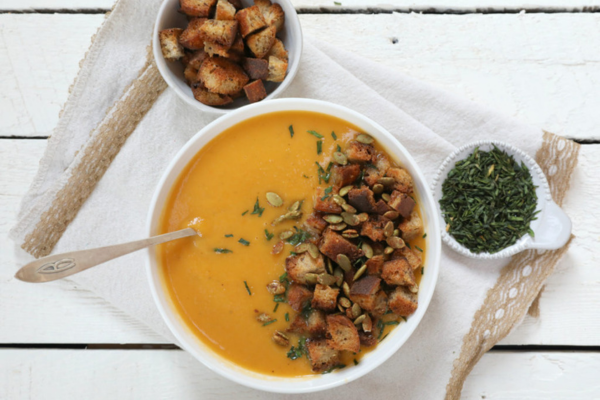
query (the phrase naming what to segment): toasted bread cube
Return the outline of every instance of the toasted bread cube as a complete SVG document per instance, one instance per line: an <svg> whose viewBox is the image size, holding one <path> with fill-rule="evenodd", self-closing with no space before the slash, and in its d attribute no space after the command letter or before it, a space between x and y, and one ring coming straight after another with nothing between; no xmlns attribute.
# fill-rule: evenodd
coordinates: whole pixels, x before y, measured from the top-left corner
<svg viewBox="0 0 600 400"><path fill-rule="evenodd" d="M374 153L374 148L370 145L365 144L355 141L351 141L346 151L347 156L349 161L354 162L365 163L370 162Z"/></svg>
<svg viewBox="0 0 600 400"><path fill-rule="evenodd" d="M312 339L307 342L308 355L311 362L311 367L313 372L321 373L329 370L340 363L340 352L330 347L325 339Z"/></svg>
<svg viewBox="0 0 600 400"><path fill-rule="evenodd" d="M395 180L394 189L400 192L405 193L411 193L413 190L413 182L412 178L408 172L404 169L400 168L394 168L389 168L386 173L386 176L391 177Z"/></svg>
<svg viewBox="0 0 600 400"><path fill-rule="evenodd" d="M230 4L231 3L234 6L236 10L240 10L244 8L243 4L242 4L241 0L228 0Z"/></svg>
<svg viewBox="0 0 600 400"><path fill-rule="evenodd" d="M188 59L188 61L189 65L198 70L201 66L204 60L208 57L207 53L203 50L198 50L190 55Z"/></svg>
<svg viewBox="0 0 600 400"><path fill-rule="evenodd" d="M325 264L322 256L320 255L315 259L307 252L305 252L294 256L290 256L286 258L286 271L290 279L297 283L306 284L306 274L310 273L315 274L320 274L325 273Z"/></svg>
<svg viewBox="0 0 600 400"><path fill-rule="evenodd" d="M240 66L226 59L212 57L206 59L202 64L199 70L199 76L201 81L208 90L214 93L225 94L227 95L236 93L243 89L249 79Z"/></svg>
<svg viewBox="0 0 600 400"><path fill-rule="evenodd" d="M192 66L188 64L188 65L184 70L184 77L186 81L187 84L190 85L196 82L198 82L198 70Z"/></svg>
<svg viewBox="0 0 600 400"><path fill-rule="evenodd" d="M321 187L317 187L315 191L314 205L314 209L321 212L326 213L332 213L339 214L343 211L342 207L333 201L332 196L338 193L338 188L333 188L330 194L330 196L326 196L323 189Z"/></svg>
<svg viewBox="0 0 600 400"><path fill-rule="evenodd" d="M386 213L388 211L394 211L394 209L387 204L384 200L380 199L376 204L375 207L375 212L380 215L382 215Z"/></svg>
<svg viewBox="0 0 600 400"><path fill-rule="evenodd" d="M295 283L292 283L288 289L287 294L287 300L292 309L297 312L301 312L306 305L309 304L313 296L313 292L309 290L306 286Z"/></svg>
<svg viewBox="0 0 600 400"><path fill-rule="evenodd" d="M376 209L375 207L376 205L374 198L374 194L367 186L363 186L359 188L354 188L349 191L348 196L348 203L354 207L361 212L374 213Z"/></svg>
<svg viewBox="0 0 600 400"><path fill-rule="evenodd" d="M307 322L305 318L304 318L302 314L298 314L294 319L286 330L287 332L291 332L300 334L304 334L308 331Z"/></svg>
<svg viewBox="0 0 600 400"><path fill-rule="evenodd" d="M262 80L256 80L244 86L244 91L250 103L254 103L262 100L267 97L267 93Z"/></svg>
<svg viewBox="0 0 600 400"><path fill-rule="evenodd" d="M364 255L364 252L345 238L328 228L327 228L323 234L319 248L321 252L332 260L337 262L337 256L340 254L344 254L353 262Z"/></svg>
<svg viewBox="0 0 600 400"><path fill-rule="evenodd" d="M180 0L180 12L193 17L209 17L211 9L215 4L217 0Z"/></svg>
<svg viewBox="0 0 600 400"><path fill-rule="evenodd" d="M210 41L205 41L204 51L207 54L211 57L213 57L216 55L226 58L228 58L229 54L228 48L225 46L220 45L216 43L208 42Z"/></svg>
<svg viewBox="0 0 600 400"><path fill-rule="evenodd" d="M356 164L350 164L352 165L341 166L337 165L333 167L332 172L332 177L334 185L340 188L354 183L357 179L360 174L360 166Z"/></svg>
<svg viewBox="0 0 600 400"><path fill-rule="evenodd" d="M398 191L394 190L391 195L390 200L388 204L393 208L404 218L409 218L411 214L416 203L413 199L406 194Z"/></svg>
<svg viewBox="0 0 600 400"><path fill-rule="evenodd" d="M274 43L276 31L275 27L268 27L262 30L247 37L246 38L246 44L256 58L263 58L268 52Z"/></svg>
<svg viewBox="0 0 600 400"><path fill-rule="evenodd" d="M388 219L381 216L376 216L378 217L371 216L368 221L363 223L361 229L361 235L369 237L371 240L376 242L385 240L386 238L384 231L384 227L389 221Z"/></svg>
<svg viewBox="0 0 600 400"><path fill-rule="evenodd" d="M383 266L381 277L385 280L386 283L390 285L401 286L415 287L416 283L413 270L407 259L403 257L385 262Z"/></svg>
<svg viewBox="0 0 600 400"><path fill-rule="evenodd" d="M238 11L235 16L237 21L239 22L239 29L241 34L243 38L245 38L252 33L266 26L267 26L266 22L258 6L253 6L251 7L245 8Z"/></svg>
<svg viewBox="0 0 600 400"><path fill-rule="evenodd" d="M315 236L319 236L324 229L328 226L327 222L321 218L322 217L314 213L310 213L304 223L304 228L308 231Z"/></svg>
<svg viewBox="0 0 600 400"><path fill-rule="evenodd" d="M284 46L283 42L280 39L276 38L273 44L273 45L265 57L266 58L272 56L285 61L287 62L288 60L288 53Z"/></svg>
<svg viewBox="0 0 600 400"><path fill-rule="evenodd" d="M271 56L267 59L269 59L269 73L267 81L278 82L282 82L285 78L287 71L288 65L287 61L280 59L276 57Z"/></svg>
<svg viewBox="0 0 600 400"><path fill-rule="evenodd" d="M401 223L399 224L398 228L402 233L402 238L406 241L410 241L423 234L423 226L422 221L417 212L413 211L410 216L410 218L406 219Z"/></svg>
<svg viewBox="0 0 600 400"><path fill-rule="evenodd" d="M237 21L207 20L200 28L205 40L206 41L214 43L230 48L235 40L238 27Z"/></svg>
<svg viewBox="0 0 600 400"><path fill-rule="evenodd" d="M177 28L173 28L171 29L165 29L160 32L159 37L161 48L162 53L164 58L169 61L174 61L181 58L185 55L183 46L179 42L179 38L184 30Z"/></svg>
<svg viewBox="0 0 600 400"><path fill-rule="evenodd" d="M242 64L244 70L251 79L266 79L268 75L268 61L263 59L253 58L246 58Z"/></svg>
<svg viewBox="0 0 600 400"><path fill-rule="evenodd" d="M350 289L350 298L353 302L358 303L361 308L368 311L372 311L376 306L376 300L380 287L381 279L373 275L368 275L360 279L353 284Z"/></svg>
<svg viewBox="0 0 600 400"><path fill-rule="evenodd" d="M374 299L374 306L370 313L374 317L381 317L387 312L388 308L388 297L384 291L380 290L376 295Z"/></svg>
<svg viewBox="0 0 600 400"><path fill-rule="evenodd" d="M218 0L216 8L215 19L220 20L235 20L236 9L231 3L226 0Z"/></svg>
<svg viewBox="0 0 600 400"><path fill-rule="evenodd" d="M254 5L257 6L262 14L266 13L268 9L272 4L273 3L269 0L254 0Z"/></svg>
<svg viewBox="0 0 600 400"><path fill-rule="evenodd" d="M356 353L360 350L360 340L357 328L350 319L342 315L329 315L326 317L327 323L327 343L331 348L342 351L344 350Z"/></svg>
<svg viewBox="0 0 600 400"><path fill-rule="evenodd" d="M327 325L325 317L325 313L321 310L313 309L310 313L307 322L307 329L309 333L313 336L321 336L325 335L326 331Z"/></svg>
<svg viewBox="0 0 600 400"><path fill-rule="evenodd" d="M232 45L229 50L231 52L235 52L241 54L239 55L243 55L245 50L245 46L242 38L239 32L238 32L234 41Z"/></svg>
<svg viewBox="0 0 600 400"><path fill-rule="evenodd" d="M189 23L187 28L184 30L179 38L179 42L186 48L192 50L198 50L204 48L204 36L201 30L201 28L207 20L206 18L193 18Z"/></svg>
<svg viewBox="0 0 600 400"><path fill-rule="evenodd" d="M367 274L369 275L380 276L383 268L383 265L385 261L385 259L383 255L376 255L371 258L372 259L367 260L366 264L367 266Z"/></svg>
<svg viewBox="0 0 600 400"><path fill-rule="evenodd" d="M360 344L366 347L371 347L376 345L377 344L377 340L376 335L373 334L373 332L369 332L359 331L359 334Z"/></svg>
<svg viewBox="0 0 600 400"><path fill-rule="evenodd" d="M228 104L233 101L230 96L220 94L212 93L207 90L200 82L196 82L191 85L192 91L195 99L206 105L213 106L220 106Z"/></svg>
<svg viewBox="0 0 600 400"><path fill-rule="evenodd" d="M339 294L339 289L334 289L330 287L325 285L317 284L315 288L314 294L311 305L313 308L320 309L326 311L335 311L337 304L337 298Z"/></svg>
<svg viewBox="0 0 600 400"><path fill-rule="evenodd" d="M266 12L263 12L263 16L267 25L275 27L277 32L281 31L283 27L285 19L285 14L280 4L274 3L266 9Z"/></svg>
<svg viewBox="0 0 600 400"><path fill-rule="evenodd" d="M402 287L398 287L390 294L389 301L389 307L393 313L397 315L406 317L412 315L416 310L418 306L418 298L417 294L413 293L406 288Z"/></svg>
<svg viewBox="0 0 600 400"><path fill-rule="evenodd" d="M410 249L407 247L403 247L403 248L395 250L392 254L391 258L392 260L400 258L405 257L411 266L414 271L422 265L422 260L419 254L414 250Z"/></svg>

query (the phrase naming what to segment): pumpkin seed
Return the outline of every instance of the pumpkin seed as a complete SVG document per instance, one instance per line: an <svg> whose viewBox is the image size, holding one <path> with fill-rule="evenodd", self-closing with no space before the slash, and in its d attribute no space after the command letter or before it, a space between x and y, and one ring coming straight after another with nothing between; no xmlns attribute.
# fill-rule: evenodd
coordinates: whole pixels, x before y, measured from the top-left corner
<svg viewBox="0 0 600 400"><path fill-rule="evenodd" d="M381 184L378 183L374 185L372 189L374 194L381 194L384 190L384 186Z"/></svg>
<svg viewBox="0 0 600 400"><path fill-rule="evenodd" d="M393 222L389 221L388 221L384 227L384 235L387 237L393 236L394 226Z"/></svg>
<svg viewBox="0 0 600 400"><path fill-rule="evenodd" d="M340 231L344 230L347 226L347 224L343 223L339 223L341 224L334 224L329 226L332 230L336 231Z"/></svg>
<svg viewBox="0 0 600 400"><path fill-rule="evenodd" d="M367 243L363 243L361 247L367 259L369 259L373 257L373 251L372 247L368 244Z"/></svg>
<svg viewBox="0 0 600 400"><path fill-rule="evenodd" d="M343 307L342 308L341 304L338 304L337 306L339 311L342 313L346 312L345 311Z"/></svg>
<svg viewBox="0 0 600 400"><path fill-rule="evenodd" d="M333 158L336 163L343 166L344 165L346 165L348 161L347 156L340 152L334 152L333 154Z"/></svg>
<svg viewBox="0 0 600 400"><path fill-rule="evenodd" d="M271 317L267 314L265 313L261 313L256 317L257 321L263 323L271 321Z"/></svg>
<svg viewBox="0 0 600 400"><path fill-rule="evenodd" d="M344 274L343 272L339 267L334 270L334 276L336 279L336 285L339 286L343 283Z"/></svg>
<svg viewBox="0 0 600 400"><path fill-rule="evenodd" d="M351 318L356 318L361 314L362 310L360 306L356 303L354 303L351 309L353 317Z"/></svg>
<svg viewBox="0 0 600 400"><path fill-rule="evenodd" d="M396 228L393 232L393 236L398 236L400 235L400 231L397 229Z"/></svg>
<svg viewBox="0 0 600 400"><path fill-rule="evenodd" d="M342 234L342 236L346 238L353 239L359 237L359 235L357 231L353 229L347 229L349 230L345 230Z"/></svg>
<svg viewBox="0 0 600 400"><path fill-rule="evenodd" d="M300 201L296 201L287 209L290 211L298 211L300 207L301 203Z"/></svg>
<svg viewBox="0 0 600 400"><path fill-rule="evenodd" d="M331 261L328 257L326 260L327 266L327 268L330 274L333 274L333 269Z"/></svg>
<svg viewBox="0 0 600 400"><path fill-rule="evenodd" d="M272 223L272 225L275 225L289 219L297 219L301 217L302 215L302 211L297 210L295 211L290 211L285 214L282 215L275 219Z"/></svg>
<svg viewBox="0 0 600 400"><path fill-rule="evenodd" d="M277 330L276 330L273 335L272 340L277 344L281 346L287 347L289 344L289 338L283 333Z"/></svg>
<svg viewBox="0 0 600 400"><path fill-rule="evenodd" d="M323 219L327 222L331 224L338 224L342 222L343 222L343 218L340 216L335 214L331 214L323 217Z"/></svg>
<svg viewBox="0 0 600 400"><path fill-rule="evenodd" d="M386 247L384 250L384 254L387 255L388 255L394 252L394 248L392 247Z"/></svg>
<svg viewBox="0 0 600 400"><path fill-rule="evenodd" d="M284 247L284 243L285 244L283 240L280 240L279 242L274 245L272 249L271 254L275 255L280 254Z"/></svg>
<svg viewBox="0 0 600 400"><path fill-rule="evenodd" d="M359 268L357 272L355 274L353 278L353 281L355 281L361 277L363 275L367 268L367 266L365 263L363 266Z"/></svg>
<svg viewBox="0 0 600 400"><path fill-rule="evenodd" d="M351 264L350 259L344 254L338 254L336 258L336 260L339 266L346 272L350 271L352 267Z"/></svg>
<svg viewBox="0 0 600 400"><path fill-rule="evenodd" d="M353 188L353 185L347 185L349 186L342 187L339 192L339 195L343 197L347 195L349 191Z"/></svg>
<svg viewBox="0 0 600 400"><path fill-rule="evenodd" d="M288 239L294 235L294 231L290 230L286 230L288 231L282 231L284 232L280 233L279 237L281 240L285 240Z"/></svg>
<svg viewBox="0 0 600 400"><path fill-rule="evenodd" d="M344 294L348 297L350 297L350 288L347 282L343 282L342 287Z"/></svg>
<svg viewBox="0 0 600 400"><path fill-rule="evenodd" d="M404 247L405 247L405 242L400 238L396 236L391 236L386 239L387 244L391 247L395 249L400 249Z"/></svg>
<svg viewBox="0 0 600 400"><path fill-rule="evenodd" d="M388 187L394 184L395 182L394 178L390 177L382 177L378 179L377 182L382 185Z"/></svg>
<svg viewBox="0 0 600 400"><path fill-rule="evenodd" d="M384 213L383 216L391 220L394 220L398 218L400 214L398 212L394 211L388 211Z"/></svg>
<svg viewBox="0 0 600 400"><path fill-rule="evenodd" d="M374 139L369 135L362 133L356 137L356 141L357 141L364 144L372 144L374 141Z"/></svg>
<svg viewBox="0 0 600 400"><path fill-rule="evenodd" d="M313 285L317 283L317 275L313 273L308 273L304 275L304 279L307 284Z"/></svg>
<svg viewBox="0 0 600 400"><path fill-rule="evenodd" d="M417 284L415 284L411 286L410 285L409 290L413 293L417 293L419 288Z"/></svg>
<svg viewBox="0 0 600 400"><path fill-rule="evenodd" d="M317 278L317 282L322 285L330 286L335 284L337 281L336 277L332 275L328 274L324 273L326 274L319 274Z"/></svg>
<svg viewBox="0 0 600 400"><path fill-rule="evenodd" d="M302 253L307 252L309 247L309 243L303 243L297 246L296 245L294 252L298 253L298 254Z"/></svg>
<svg viewBox="0 0 600 400"><path fill-rule="evenodd" d="M307 243L308 245L308 251L310 255L313 259L317 259L319 257L320 253L318 248L315 244L311 243Z"/></svg>
<svg viewBox="0 0 600 400"><path fill-rule="evenodd" d="M366 314L362 314L354 320L354 324L357 325L361 324L365 319L366 318Z"/></svg>
<svg viewBox="0 0 600 400"><path fill-rule="evenodd" d="M384 201L389 202L391 200L391 196L387 193L383 193L381 196Z"/></svg>
<svg viewBox="0 0 600 400"><path fill-rule="evenodd" d="M352 206L348 204L343 204L342 207L347 213L352 214L356 214L357 210Z"/></svg>
<svg viewBox="0 0 600 400"><path fill-rule="evenodd" d="M360 222L355 214L351 214L347 212L342 212L341 215L342 216L345 223L351 226L355 226L360 224Z"/></svg>
<svg viewBox="0 0 600 400"><path fill-rule="evenodd" d="M277 295L285 293L286 289L284 285L278 280L274 280L268 284L267 285L267 290L270 294Z"/></svg>
<svg viewBox="0 0 600 400"><path fill-rule="evenodd" d="M351 307L352 305L349 299L345 297L341 297L339 300L339 303L342 307L347 308Z"/></svg>
<svg viewBox="0 0 600 400"><path fill-rule="evenodd" d="M283 201L280 196L276 193L272 192L267 192L266 195L267 202L272 206L275 207L279 207L283 205Z"/></svg>
<svg viewBox="0 0 600 400"><path fill-rule="evenodd" d="M372 320L368 314L365 314L366 316L363 322L362 323L362 327L364 332L371 332L373 327Z"/></svg>
<svg viewBox="0 0 600 400"><path fill-rule="evenodd" d="M360 222L366 222L368 220L369 216L367 213L361 213L357 215L357 220Z"/></svg>

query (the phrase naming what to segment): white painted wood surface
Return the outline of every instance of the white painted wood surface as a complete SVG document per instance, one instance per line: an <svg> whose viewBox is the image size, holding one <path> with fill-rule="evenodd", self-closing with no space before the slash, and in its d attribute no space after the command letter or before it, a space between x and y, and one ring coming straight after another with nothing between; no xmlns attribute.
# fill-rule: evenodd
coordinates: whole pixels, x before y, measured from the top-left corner
<svg viewBox="0 0 600 400"><path fill-rule="evenodd" d="M426 15L412 14L300 15L303 31L308 36L326 38L331 43L393 67L400 71L481 103L558 134L581 139L600 139L600 113L596 111L600 100L600 78L597 71L600 60L600 13L574 13L570 14L554 14ZM4 89L0 94L0 136L42 136L50 134L58 119L58 114L93 34L103 21L103 15L5 15L0 15L0 29L3 39L0 43L0 81Z"/></svg>

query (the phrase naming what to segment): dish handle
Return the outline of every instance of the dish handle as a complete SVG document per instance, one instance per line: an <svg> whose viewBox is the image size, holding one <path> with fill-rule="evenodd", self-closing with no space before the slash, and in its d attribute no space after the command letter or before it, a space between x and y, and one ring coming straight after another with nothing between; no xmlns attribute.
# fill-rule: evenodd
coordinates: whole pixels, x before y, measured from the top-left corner
<svg viewBox="0 0 600 400"><path fill-rule="evenodd" d="M553 201L549 201L546 206L542 214L542 218L539 225L534 231L535 236L531 238L529 248L536 249L543 249L552 250L560 248L566 244L569 239L571 234L572 224L570 219L564 211Z"/></svg>

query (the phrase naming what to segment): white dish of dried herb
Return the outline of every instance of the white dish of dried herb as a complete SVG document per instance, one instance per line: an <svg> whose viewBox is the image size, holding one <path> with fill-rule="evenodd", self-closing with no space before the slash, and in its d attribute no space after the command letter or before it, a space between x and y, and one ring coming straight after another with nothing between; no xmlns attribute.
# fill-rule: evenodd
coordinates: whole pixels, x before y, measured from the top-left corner
<svg viewBox="0 0 600 400"><path fill-rule="evenodd" d="M526 249L554 249L562 247L569 239L571 231L571 222L567 215L553 202L547 180L541 169L529 155L512 146L498 141L480 141L459 148L445 160L439 170L432 187L442 222L442 237L445 243L459 253L473 258L492 259L508 257Z"/></svg>

